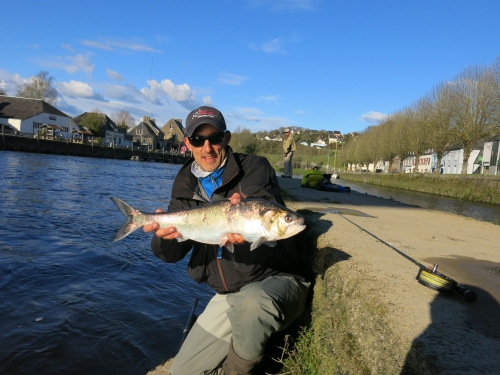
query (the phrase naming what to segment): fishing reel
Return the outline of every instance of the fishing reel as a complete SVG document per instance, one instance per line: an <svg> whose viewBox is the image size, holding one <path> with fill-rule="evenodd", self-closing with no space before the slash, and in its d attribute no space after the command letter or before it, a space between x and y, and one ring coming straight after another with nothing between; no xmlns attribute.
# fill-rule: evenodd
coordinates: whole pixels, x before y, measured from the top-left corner
<svg viewBox="0 0 500 375"><path fill-rule="evenodd" d="M437 271L438 264L434 264L433 269L428 269L424 267L420 267L419 271L416 277L417 281L421 284L429 288L437 291L446 293L450 293L454 290L464 297L468 302L474 302L477 298L477 294L473 291L466 288L460 285L453 279Z"/></svg>

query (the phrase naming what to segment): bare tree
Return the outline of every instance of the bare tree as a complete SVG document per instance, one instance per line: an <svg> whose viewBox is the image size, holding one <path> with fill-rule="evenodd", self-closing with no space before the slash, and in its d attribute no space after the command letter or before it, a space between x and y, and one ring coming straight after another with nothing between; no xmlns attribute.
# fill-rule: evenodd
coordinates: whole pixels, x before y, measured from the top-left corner
<svg viewBox="0 0 500 375"><path fill-rule="evenodd" d="M450 95L451 91L449 85L445 83L439 84L425 97L422 100L427 102L429 109L428 125L427 129L428 141L429 145L437 155L437 164L434 173L438 173L443 162L443 158L453 144L452 131L451 123L452 123L453 112L450 104Z"/></svg>
<svg viewBox="0 0 500 375"><path fill-rule="evenodd" d="M411 154L412 150L408 143L409 135L409 130L410 123L408 119L407 110L403 110L395 113L391 116L393 121L391 136L393 141L393 149L394 153L398 155L400 160L399 171L400 174L404 173L402 166L402 162Z"/></svg>
<svg viewBox="0 0 500 375"><path fill-rule="evenodd" d="M408 123L408 140L407 138L408 145L415 158L415 167L412 173L418 173L420 158L429 147L427 142L428 138L427 133L428 120L430 113L430 109L426 102L422 100L418 100L405 111Z"/></svg>
<svg viewBox="0 0 500 375"><path fill-rule="evenodd" d="M54 77L50 76L47 71L40 71L34 76L30 77L30 79L26 82L17 86L16 89L18 98L19 97L42 99L53 106L56 103L58 92L53 85L54 81Z"/></svg>
<svg viewBox="0 0 500 375"><path fill-rule="evenodd" d="M236 152L242 152L248 154L255 155L257 152L258 142L256 137L249 129L245 128L238 127L235 131L231 133L231 144Z"/></svg>
<svg viewBox="0 0 500 375"><path fill-rule="evenodd" d="M395 145L395 138L394 134L395 132L395 128L397 125L393 118L390 115L383 123L378 126L381 128L380 146L381 148L381 156L383 161L388 160L391 167L398 156L399 151Z"/></svg>
<svg viewBox="0 0 500 375"><path fill-rule="evenodd" d="M6 91L4 89L0 88L0 95L7 95Z"/></svg>
<svg viewBox="0 0 500 375"><path fill-rule="evenodd" d="M133 116L129 112L125 110L121 110L121 111L113 113L110 117L115 122L117 126L125 132L129 131L128 130L136 125L136 122Z"/></svg>
<svg viewBox="0 0 500 375"><path fill-rule="evenodd" d="M451 104L454 115L452 121L452 133L455 141L460 145L463 150L463 159L462 174L467 174L467 162L473 149L480 140L487 140L499 134L499 129L498 122L500 106L500 93L497 86L492 69L479 66L472 66L463 70L450 85L452 89L452 99Z"/></svg>

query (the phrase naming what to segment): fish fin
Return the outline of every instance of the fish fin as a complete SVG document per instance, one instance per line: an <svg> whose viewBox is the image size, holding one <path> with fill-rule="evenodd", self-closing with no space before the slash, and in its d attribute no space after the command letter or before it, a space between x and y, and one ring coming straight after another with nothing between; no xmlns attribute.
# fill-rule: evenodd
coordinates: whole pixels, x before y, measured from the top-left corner
<svg viewBox="0 0 500 375"><path fill-rule="evenodd" d="M232 253L234 253L234 247L232 243L230 243L224 247L226 248L226 249Z"/></svg>
<svg viewBox="0 0 500 375"><path fill-rule="evenodd" d="M264 237L259 237L258 239L251 244L250 249L251 251L255 249L265 242L266 238Z"/></svg>
<svg viewBox="0 0 500 375"><path fill-rule="evenodd" d="M141 227L134 222L134 215L140 212L127 204L118 198L110 197L110 198L118 207L126 218L126 222L122 225L113 238L113 243L127 236L131 233Z"/></svg>
<svg viewBox="0 0 500 375"><path fill-rule="evenodd" d="M177 242L182 242L186 240L186 239L181 236L182 237L178 237L176 238Z"/></svg>
<svg viewBox="0 0 500 375"><path fill-rule="evenodd" d="M269 242L264 242L264 246L265 245L269 247L274 247L278 244L277 243L276 241L267 241Z"/></svg>
<svg viewBox="0 0 500 375"><path fill-rule="evenodd" d="M226 243L228 240L228 239L227 235L224 235L219 242L219 247L223 247Z"/></svg>

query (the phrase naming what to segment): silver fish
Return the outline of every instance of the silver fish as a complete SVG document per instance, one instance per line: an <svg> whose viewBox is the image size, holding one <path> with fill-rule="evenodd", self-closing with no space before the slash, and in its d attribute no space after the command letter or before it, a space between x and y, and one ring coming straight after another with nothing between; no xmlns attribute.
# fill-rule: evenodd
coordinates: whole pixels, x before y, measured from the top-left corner
<svg viewBox="0 0 500 375"><path fill-rule="evenodd" d="M145 213L134 208L117 198L111 197L112 201L120 208L127 220L117 232L113 241L118 241L142 226L156 222L163 228L173 225L182 236L177 241L182 241L190 239L202 243L224 245L227 240L227 234L234 233L241 234L247 241L252 243L250 249L253 250L264 243L269 246L276 246L276 241L290 237L305 229L303 217L291 210L277 203L261 199L242 199L238 205L232 205L229 199L221 200L205 205L167 213ZM232 245L227 245L226 249L233 251Z"/></svg>

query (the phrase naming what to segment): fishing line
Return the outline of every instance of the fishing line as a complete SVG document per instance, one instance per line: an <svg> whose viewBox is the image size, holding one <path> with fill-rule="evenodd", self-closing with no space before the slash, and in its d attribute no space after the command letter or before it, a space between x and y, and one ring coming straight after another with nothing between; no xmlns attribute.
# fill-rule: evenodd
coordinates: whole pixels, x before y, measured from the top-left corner
<svg viewBox="0 0 500 375"><path fill-rule="evenodd" d="M419 283L429 288L442 292L450 293L454 290L464 297L469 302L474 302L477 298L477 294L473 291L466 288L460 285L453 279L437 271L438 264L434 264L432 270L429 269L421 263L406 254L392 245L375 235L341 214L337 213L343 218L363 231L392 249L405 258L419 267L419 271L416 278Z"/></svg>

